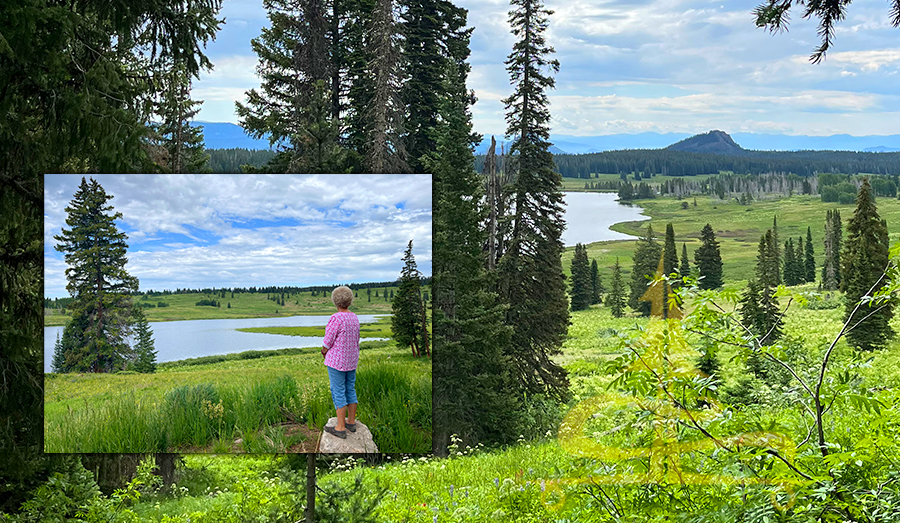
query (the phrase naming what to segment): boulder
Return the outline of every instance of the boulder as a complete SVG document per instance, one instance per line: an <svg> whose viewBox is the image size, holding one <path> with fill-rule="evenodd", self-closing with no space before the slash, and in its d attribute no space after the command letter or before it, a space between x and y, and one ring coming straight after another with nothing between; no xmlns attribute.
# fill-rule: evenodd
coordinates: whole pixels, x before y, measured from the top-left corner
<svg viewBox="0 0 900 523"><path fill-rule="evenodd" d="M377 453L378 449L374 442L371 432L366 425L357 420L356 425L356 432L347 431L347 439L342 439L323 430L319 446L318 453ZM326 426L335 427L337 423L337 417L332 417L327 421Z"/></svg>

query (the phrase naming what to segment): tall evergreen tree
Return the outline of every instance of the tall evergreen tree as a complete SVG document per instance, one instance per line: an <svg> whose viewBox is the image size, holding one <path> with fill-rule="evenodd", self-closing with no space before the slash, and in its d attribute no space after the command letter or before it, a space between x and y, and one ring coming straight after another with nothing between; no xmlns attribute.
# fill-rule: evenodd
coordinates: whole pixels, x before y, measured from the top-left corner
<svg viewBox="0 0 900 523"><path fill-rule="evenodd" d="M586 248L581 244L577 242L571 265L571 310L575 311L588 309L592 301L593 287L591 280L591 275Z"/></svg>
<svg viewBox="0 0 900 523"><path fill-rule="evenodd" d="M485 269L485 254L482 247L487 233L479 228L486 215L480 180L473 168L473 146L479 137L473 133L470 108L475 99L465 86L468 64L447 63L441 101L438 107L441 116L434 150L424 156L424 168L433 175L434 220L433 315L435 372L442 377L434 383L434 422L433 447L436 455L446 455L452 433L457 434L465 444L474 445L479 442L502 442L510 440L510 430L496 422L496 412L516 412L518 399L511 378L506 348L511 338L511 328L504 324L504 309L497 294L491 291L491 276Z"/></svg>
<svg viewBox="0 0 900 523"><path fill-rule="evenodd" d="M666 227L666 231L663 249L663 272L667 277L674 273L678 267L678 262L677 247L675 241L674 227L669 222ZM673 285L664 282L663 291L663 295L667 304L673 289ZM669 306L662 307L664 318L668 318Z"/></svg>
<svg viewBox="0 0 900 523"><path fill-rule="evenodd" d="M848 235L842 257L844 278L841 285L845 295L845 319L851 327L847 334L848 343L861 350L872 350L882 347L894 333L889 323L893 315L893 306L889 303L878 305L872 304L860 306L858 310L853 312L861 298L884 287L887 283L883 278L889 259L889 243L886 223L878 214L868 177L864 179L857 196L855 211L847 226Z"/></svg>
<svg viewBox="0 0 900 523"><path fill-rule="evenodd" d="M806 267L805 252L803 246L803 241L802 237L798 237L798 241L795 245L795 250L794 257L796 265L797 278L798 284L806 282Z"/></svg>
<svg viewBox="0 0 900 523"><path fill-rule="evenodd" d="M209 172L208 164L210 156L205 152L202 126L190 124L198 113L202 101L193 101L190 96L191 88L191 79L184 65L174 61L165 68L160 75L164 90L154 106L154 113L160 121L152 125L153 142L163 151L161 164L169 171L175 173L196 173Z"/></svg>
<svg viewBox="0 0 900 523"><path fill-rule="evenodd" d="M421 344L422 338L422 325L423 305L420 292L421 280L421 274L417 268L414 256L412 252L413 243L411 239L402 259L404 265L402 269L398 285L398 291L392 303L392 313L391 322L392 336L397 345L402 348L410 348L414 357L427 355Z"/></svg>
<svg viewBox="0 0 900 523"><path fill-rule="evenodd" d="M631 274L630 296L627 305L644 316L650 316L651 306L650 302L640 300L656 273L663 250L661 245L654 240L652 226L648 225L645 235L637 240L633 260L633 266Z"/></svg>
<svg viewBox="0 0 900 523"><path fill-rule="evenodd" d="M400 139L403 132L402 123L404 108L400 99L400 92L402 81L400 74L400 52L397 32L395 28L393 0L376 0L368 30L368 52L369 56L368 73L372 80L373 93L367 109L367 135L364 164L366 172L377 173L390 173L407 172L409 168L406 160L405 143Z"/></svg>
<svg viewBox="0 0 900 523"><path fill-rule="evenodd" d="M136 343L134 349L135 359L135 371L142 373L154 373L157 365L156 361L157 351L154 346L153 333L145 316L140 308L135 308L135 320L134 333L136 337Z"/></svg>
<svg viewBox="0 0 900 523"><path fill-rule="evenodd" d="M138 280L126 271L127 236L115 225L115 220L123 218L121 213L109 214L114 208L107 203L112 198L93 178L89 182L83 179L67 210L68 216L66 222L70 229L63 228L60 235L53 236L59 242L54 248L65 254L67 289L74 300L72 307L73 321L78 317L85 330L74 332L77 357L74 361L71 353L66 355L67 361L74 370L101 372L109 371L123 362L130 349L123 339L130 333L129 320L131 313L130 294L138 291Z"/></svg>
<svg viewBox="0 0 900 523"><path fill-rule="evenodd" d="M774 237L771 229L768 229L765 234L761 236L760 242L758 248L756 275L757 279L762 287L774 287L781 283L782 279L780 274L781 268L780 260L776 256L776 250Z"/></svg>
<svg viewBox="0 0 900 523"><path fill-rule="evenodd" d="M57 338L54 346L54 350L51 362L51 368L53 373L64 373L68 371L68 366L66 363L65 352L60 337L59 333L57 333Z"/></svg>
<svg viewBox="0 0 900 523"><path fill-rule="evenodd" d="M688 257L688 253L686 243L683 243L683 245L680 263L679 272L682 277L687 277L690 273L690 262Z"/></svg>
<svg viewBox="0 0 900 523"><path fill-rule="evenodd" d="M718 243L713 230L710 224L706 224L701 231L700 237L701 245L694 253L695 263L699 271L700 280L698 285L702 289L715 289L721 287L724 282L723 278L722 261Z"/></svg>
<svg viewBox="0 0 900 523"><path fill-rule="evenodd" d="M450 0L400 0L401 31L403 38L405 80L401 94L408 115L405 121L405 146L410 167L416 172L428 172L422 170L422 158L434 151L439 127L441 101L445 93L443 79L446 72L452 68L462 71L470 67L465 62L469 54L468 44L472 29L466 27L466 10L455 5Z"/></svg>
<svg viewBox="0 0 900 523"><path fill-rule="evenodd" d="M509 16L511 30L517 40L506 63L515 92L503 101L506 107L507 135L513 139L509 155L514 160L514 210L510 243L499 264L499 283L502 296L509 305L506 322L513 327L513 338L508 355L514 367L514 375L525 393L546 393L559 399L568 398L568 380L564 369L550 359L558 353L567 332L569 320L564 277L561 264L563 219L563 201L560 175L555 169L549 147L549 112L546 91L555 85L549 73L558 71L559 63L547 57L555 51L547 45L544 37L550 12L537 0L512 0L513 9Z"/></svg>
<svg viewBox="0 0 900 523"><path fill-rule="evenodd" d="M783 279L784 284L790 286L796 285L801 282L798 281L797 261L795 258L795 251L792 239L790 237L784 245L784 261L783 268L784 272Z"/></svg>
<svg viewBox="0 0 900 523"><path fill-rule="evenodd" d="M808 226L804 254L804 258L805 278L807 282L814 283L816 279L816 265L811 232L811 227Z"/></svg>
<svg viewBox="0 0 900 523"><path fill-rule="evenodd" d="M769 255L771 258L770 262L772 270L774 270L774 286L783 283L782 274L782 258L781 245L779 242L779 238L777 222L777 215L773 219L773 226L771 230L771 242Z"/></svg>
<svg viewBox="0 0 900 523"><path fill-rule="evenodd" d="M597 304L601 303L601 295L605 292L596 259L592 259L591 263L590 272L592 293L591 298L591 304Z"/></svg>
<svg viewBox="0 0 900 523"><path fill-rule="evenodd" d="M613 317L620 318L624 316L624 310L626 302L625 295L625 286L621 271L621 266L617 256L613 271L610 293L606 296L606 305L610 307Z"/></svg>
<svg viewBox="0 0 900 523"><path fill-rule="evenodd" d="M842 237L842 227L839 211L837 209L827 211L826 216L824 243L824 255L825 259L822 274L822 284L824 289L829 290L835 290L840 288L841 279L841 259Z"/></svg>
<svg viewBox="0 0 900 523"><path fill-rule="evenodd" d="M265 169L283 171L303 169L307 172L340 172L347 169L339 147L340 126L331 103L334 85L328 85L337 67L328 38L331 24L321 0L271 0L266 2L271 27L264 27L260 36L250 41L251 45L260 60L257 71L262 81L260 88L248 91L246 103L236 103L236 111L245 130L254 138L268 137L271 144L278 145L280 152ZM333 3L336 10L342 3L336 0Z"/></svg>

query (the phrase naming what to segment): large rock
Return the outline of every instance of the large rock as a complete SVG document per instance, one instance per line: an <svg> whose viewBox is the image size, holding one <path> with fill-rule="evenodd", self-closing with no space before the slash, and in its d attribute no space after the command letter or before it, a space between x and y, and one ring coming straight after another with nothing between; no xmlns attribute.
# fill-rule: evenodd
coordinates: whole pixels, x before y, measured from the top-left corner
<svg viewBox="0 0 900 523"><path fill-rule="evenodd" d="M356 432L347 431L347 439L342 439L323 430L318 452L321 453L377 453L378 449L374 442L371 432L366 425L357 420L356 425ZM327 421L326 426L335 427L337 423L337 417L332 417Z"/></svg>

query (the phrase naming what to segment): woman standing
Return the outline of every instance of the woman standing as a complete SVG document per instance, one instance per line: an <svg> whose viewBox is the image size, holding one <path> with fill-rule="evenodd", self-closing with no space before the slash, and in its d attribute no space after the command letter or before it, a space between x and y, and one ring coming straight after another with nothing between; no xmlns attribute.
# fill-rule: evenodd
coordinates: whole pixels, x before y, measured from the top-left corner
<svg viewBox="0 0 900 523"><path fill-rule="evenodd" d="M331 392L337 415L337 423L335 427L326 426L325 431L345 440L347 431L356 432L356 424L357 398L355 388L356 369L359 361L360 324L356 315L348 310L353 300L353 292L348 286L339 286L332 291L332 300L338 311L330 317L326 329L322 351L325 366L328 370Z"/></svg>

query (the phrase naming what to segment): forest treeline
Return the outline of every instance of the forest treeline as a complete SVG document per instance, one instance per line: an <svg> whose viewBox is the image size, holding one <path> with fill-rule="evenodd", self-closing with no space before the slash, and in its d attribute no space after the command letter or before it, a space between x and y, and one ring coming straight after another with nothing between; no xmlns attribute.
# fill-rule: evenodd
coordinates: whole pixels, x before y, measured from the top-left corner
<svg viewBox="0 0 900 523"><path fill-rule="evenodd" d="M651 175L688 176L715 174L725 171L750 174L781 173L791 173L801 176L810 176L817 173L830 172L850 174L866 173L873 174L900 174L900 153L879 153L840 151L748 151L741 155L726 155L697 153L664 149L636 149L584 154L555 154L553 158L559 173L564 177L589 179L596 174L625 174L642 173L646 178ZM477 155L476 160L476 169L480 170L484 163L485 155Z"/></svg>

